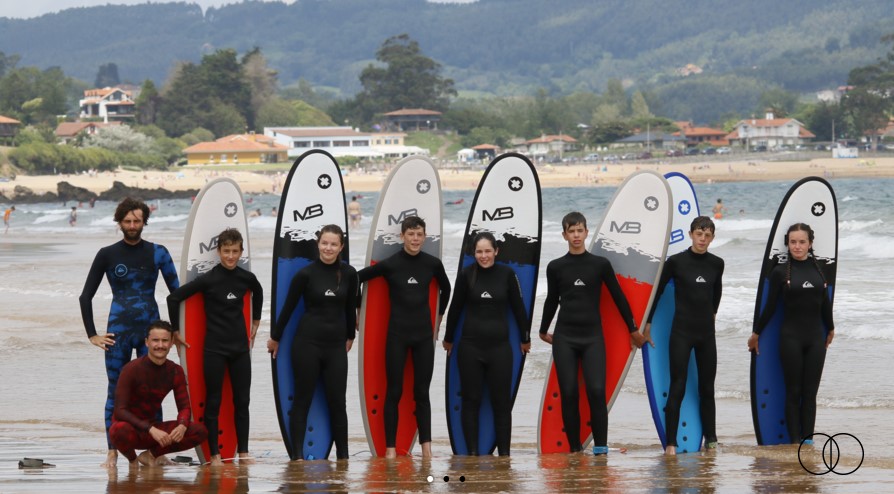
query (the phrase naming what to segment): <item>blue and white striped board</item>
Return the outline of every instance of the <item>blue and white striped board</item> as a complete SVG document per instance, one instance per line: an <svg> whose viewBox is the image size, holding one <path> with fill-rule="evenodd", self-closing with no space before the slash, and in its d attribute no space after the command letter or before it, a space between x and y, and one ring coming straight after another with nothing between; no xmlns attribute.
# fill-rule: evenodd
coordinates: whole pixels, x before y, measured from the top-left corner
<svg viewBox="0 0 894 494"><path fill-rule="evenodd" d="M530 328L540 258L542 211L540 182L534 167L527 158L519 154L506 153L493 160L482 177L471 208L462 246L459 271L475 262L473 240L478 233L486 231L492 233L500 244L496 262L512 267L518 277ZM462 399L457 357L459 348L462 344L462 328L465 315L464 311L459 319L452 350L446 364L446 408L449 437L454 454L467 455L469 451L463 431L461 416ZM486 386L479 413L479 453L492 454L496 447L496 441L493 411L489 393ZM514 404L526 356L521 352L519 329L512 312L507 309L510 345L513 353L513 375L511 395Z"/></svg>
<svg viewBox="0 0 894 494"><path fill-rule="evenodd" d="M651 337L655 345L654 349L647 344L643 346L644 375L652 416L663 449L667 446L665 411L670 386L669 343L675 308L675 290L674 281L670 279L661 296L656 302L657 306L651 324ZM674 206L671 232L668 244L667 257L684 251L691 245L688 234L692 220L700 215L696 194L690 180L682 173L672 172L665 175L671 191ZM702 428L700 419L697 370L694 353L690 355L685 392L680 411L680 420L677 436L677 452L682 453L699 451L702 441Z"/></svg>
<svg viewBox="0 0 894 494"><path fill-rule="evenodd" d="M344 187L340 170L335 160L330 154L320 150L311 150L299 157L292 166L283 189L273 246L271 326L275 327L278 315L284 305L291 282L296 273L318 258L317 233L325 224L337 224L347 233L347 216ZM280 349L276 358L271 360L276 410L284 443L291 459L304 458L324 459L329 457L333 441L330 424L329 412L321 379L317 385L308 416L303 452L293 451L289 419L293 402L295 385L291 355L298 325L304 313L304 303L302 300L293 312L279 343ZM347 236L341 258L349 259Z"/></svg>
<svg viewBox="0 0 894 494"><path fill-rule="evenodd" d="M772 227L762 264L756 299L754 319L758 320L767 301L770 274L777 264L786 262L787 250L784 239L786 231L790 225L801 222L809 225L816 232L813 246L814 256L822 267L828 284L829 298L833 300L837 268L838 234L838 214L836 198L830 184L820 177L807 177L797 182L788 192L780 205ZM791 443L785 421L785 387L779 353L780 331L783 319L784 304L779 303L775 314L761 333L759 340L760 355L752 353L750 374L752 415L758 445L773 445Z"/></svg>

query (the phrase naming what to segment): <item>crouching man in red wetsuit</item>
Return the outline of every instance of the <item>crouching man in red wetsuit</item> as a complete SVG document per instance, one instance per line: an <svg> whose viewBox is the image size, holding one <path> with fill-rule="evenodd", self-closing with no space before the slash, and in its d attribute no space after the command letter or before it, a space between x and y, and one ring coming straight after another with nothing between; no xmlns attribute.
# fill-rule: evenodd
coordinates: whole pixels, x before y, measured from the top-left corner
<svg viewBox="0 0 894 494"><path fill-rule="evenodd" d="M207 439L207 431L203 424L191 423L191 414L185 374L181 366L166 358L173 343L173 329L167 321L156 321L149 325L146 341L149 354L130 362L122 369L116 389L114 411L110 433L111 443L129 460L131 468L137 466L137 462L147 466L171 463L164 455L193 448ZM173 389L178 411L177 420L162 422L157 421L163 400ZM137 457L136 449L146 449Z"/></svg>

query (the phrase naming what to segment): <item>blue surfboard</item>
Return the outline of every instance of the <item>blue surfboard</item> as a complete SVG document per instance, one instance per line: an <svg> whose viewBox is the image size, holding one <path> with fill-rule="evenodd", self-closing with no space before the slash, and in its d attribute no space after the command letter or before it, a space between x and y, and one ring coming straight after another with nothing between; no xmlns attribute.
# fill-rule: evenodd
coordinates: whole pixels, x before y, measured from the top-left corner
<svg viewBox="0 0 894 494"><path fill-rule="evenodd" d="M828 284L829 298L833 300L837 266L838 240L838 213L835 195L830 184L820 177L807 177L793 185L781 202L772 227L762 264L756 299L754 318L759 319L767 302L770 274L776 265L787 261L787 249L784 239L786 231L790 225L800 222L810 225L816 234L813 244L814 256L823 270ZM771 320L761 333L759 339L760 355L752 353L750 378L752 414L756 437L759 446L791 443L785 421L785 387L779 353L780 331L783 319L784 304L779 303Z"/></svg>
<svg viewBox="0 0 894 494"><path fill-rule="evenodd" d="M339 167L330 154L320 150L306 152L294 162L283 188L273 246L271 326L277 325L277 317L284 305L292 279L297 272L318 258L316 233L326 224L337 224L347 233L347 215L343 182ZM279 343L280 349L276 359L271 359L274 394L278 419L284 443L291 459L328 459L333 444L328 407L321 378L316 387L308 417L303 451L293 451L290 427L290 418L295 388L291 350L297 339L300 345L300 335L295 335L304 310L304 304L302 300L293 312ZM347 239L341 257L346 260L350 258Z"/></svg>
<svg viewBox="0 0 894 494"><path fill-rule="evenodd" d="M542 211L540 182L534 167L527 158L519 154L506 153L491 161L480 182L469 215L462 247L459 271L475 262L471 243L477 233L485 231L492 233L500 244L496 262L512 267L518 277L530 327L540 259ZM462 343L462 328L465 315L463 311L455 334L453 348L446 362L446 408L449 437L454 454L467 455L469 451L463 432L461 416L462 399L457 356ZM486 387L479 412L479 439L478 451L482 454L492 454L496 448L496 441L493 411L489 393ZM521 352L518 324L507 309L510 345L513 353L513 375L511 395L514 404L526 356Z"/></svg>
<svg viewBox="0 0 894 494"><path fill-rule="evenodd" d="M642 347L643 353L644 374L652 416L663 448L667 446L665 410L670 384L669 344L675 306L674 302L675 287L672 279L665 288L660 298L656 301L657 307L651 323L651 336L656 348L646 345ZM687 233L693 219L700 215L696 194L690 180L682 173L672 172L665 175L670 187L674 206L671 232L668 245L667 256L685 251L690 245ZM699 451L702 440L702 428L700 419L697 374L694 352L690 356L687 375L686 388L680 411L680 420L677 436L677 452L682 453Z"/></svg>

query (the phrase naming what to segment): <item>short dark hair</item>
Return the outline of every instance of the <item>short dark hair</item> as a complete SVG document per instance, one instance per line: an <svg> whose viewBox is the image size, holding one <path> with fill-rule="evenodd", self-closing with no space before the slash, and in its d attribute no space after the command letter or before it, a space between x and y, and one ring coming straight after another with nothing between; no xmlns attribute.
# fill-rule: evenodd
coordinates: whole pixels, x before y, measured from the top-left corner
<svg viewBox="0 0 894 494"><path fill-rule="evenodd" d="M579 212L575 211L567 214L563 217L562 222L563 232L565 232L571 227L580 224L587 230L587 221L585 216Z"/></svg>
<svg viewBox="0 0 894 494"><path fill-rule="evenodd" d="M121 223L129 212L139 210L143 211L143 224L147 226L150 215L150 208L142 201L126 197L117 206L114 216L114 221L117 223Z"/></svg>
<svg viewBox="0 0 894 494"><path fill-rule="evenodd" d="M403 219L401 223L401 234L405 233L409 229L422 228L424 232L426 228L426 223L421 217L417 216L408 216Z"/></svg>
<svg viewBox="0 0 894 494"><path fill-rule="evenodd" d="M697 230L709 230L712 234L715 233L715 225L712 219L707 216L697 216L691 223L690 232L694 232Z"/></svg>
<svg viewBox="0 0 894 494"><path fill-rule="evenodd" d="M218 250L226 244L238 244L241 250L243 248L243 238L241 234L237 229L233 228L227 228L218 235Z"/></svg>
<svg viewBox="0 0 894 494"><path fill-rule="evenodd" d="M173 335L174 330L172 326L168 321L162 320L153 321L148 327L146 332L147 336L151 330L155 329L159 329L167 331Z"/></svg>

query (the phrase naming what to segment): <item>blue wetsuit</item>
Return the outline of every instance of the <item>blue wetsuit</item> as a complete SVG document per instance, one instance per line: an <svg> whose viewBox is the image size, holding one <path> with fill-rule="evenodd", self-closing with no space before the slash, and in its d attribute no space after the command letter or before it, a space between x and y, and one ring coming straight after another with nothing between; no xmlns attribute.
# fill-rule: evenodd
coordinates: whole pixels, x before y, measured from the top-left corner
<svg viewBox="0 0 894 494"><path fill-rule="evenodd" d="M93 315L92 300L104 276L108 279L113 297L108 320L107 332L114 334L115 342L105 353L105 361L108 378L108 388L105 415L107 439L113 413L115 389L121 369L131 360L134 349L139 357L148 354L145 342L147 326L160 317L155 297L155 289L160 271L168 288L172 291L179 286L176 270L169 252L164 246L143 240L132 246L122 240L99 250L89 272L79 299L82 317L88 338L97 334ZM109 450L114 447L109 439Z"/></svg>

